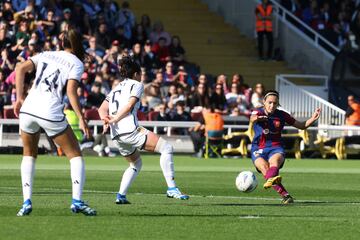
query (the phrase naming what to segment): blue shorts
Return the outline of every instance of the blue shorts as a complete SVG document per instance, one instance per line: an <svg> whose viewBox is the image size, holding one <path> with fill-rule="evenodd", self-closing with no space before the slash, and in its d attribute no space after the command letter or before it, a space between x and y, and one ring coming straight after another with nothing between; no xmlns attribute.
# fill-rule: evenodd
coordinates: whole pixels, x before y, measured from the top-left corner
<svg viewBox="0 0 360 240"><path fill-rule="evenodd" d="M256 148L252 148L251 151L251 157L253 162L258 158L262 158L267 161L271 158L271 156L277 153L279 153L283 155L283 157L285 157L285 153L283 148L281 147L271 147L267 148L261 149Z"/></svg>

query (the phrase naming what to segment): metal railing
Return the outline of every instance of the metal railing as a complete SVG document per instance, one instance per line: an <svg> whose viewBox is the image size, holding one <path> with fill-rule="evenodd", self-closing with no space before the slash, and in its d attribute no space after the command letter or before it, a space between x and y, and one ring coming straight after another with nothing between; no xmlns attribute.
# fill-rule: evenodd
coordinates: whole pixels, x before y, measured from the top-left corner
<svg viewBox="0 0 360 240"><path fill-rule="evenodd" d="M316 131L321 132L331 132L327 135L336 136L348 136L350 131L352 135L360 135L360 127L350 126L324 126L313 127L309 127L308 130ZM139 125L149 128L165 127L174 128L186 128L193 127L198 123L193 121L189 122L177 122L155 121L139 121ZM10 145L4 141L8 140L3 136L6 136L3 131L5 126L19 126L19 119L0 119L0 146L6 146ZM247 124L239 125L233 125L227 124L223 126L227 131L229 133L240 130L245 130L249 127ZM97 121L91 120L88 125L94 129L94 135L99 134L98 128L103 126L102 121ZM295 128L290 126L285 126L284 130L295 130ZM19 135L16 146L22 146ZM166 134L171 137L171 130ZM15 132L11 134L16 134Z"/></svg>
<svg viewBox="0 0 360 240"><path fill-rule="evenodd" d="M323 99L318 96L307 91L299 87L293 83L288 80L292 77L312 78L317 77L310 75L276 75L276 88L280 95L280 102L283 108L290 112L295 118L310 118L314 110L319 106L322 110L321 116L318 122L319 126L340 125L345 125L345 111ZM328 78L325 76L317 76L320 78Z"/></svg>
<svg viewBox="0 0 360 240"><path fill-rule="evenodd" d="M281 20L285 24L308 40L315 46L325 52L329 57L334 58L334 55L340 51L340 49L325 38L319 33L306 24L300 19L282 6L277 1L271 0L274 7L275 12L277 15L277 19Z"/></svg>

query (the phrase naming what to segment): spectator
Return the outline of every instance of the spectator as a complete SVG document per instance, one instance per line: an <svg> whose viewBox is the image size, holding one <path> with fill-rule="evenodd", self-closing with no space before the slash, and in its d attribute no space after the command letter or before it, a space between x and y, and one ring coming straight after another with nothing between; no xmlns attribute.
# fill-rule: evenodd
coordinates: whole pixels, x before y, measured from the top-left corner
<svg viewBox="0 0 360 240"><path fill-rule="evenodd" d="M181 42L179 36L173 36L171 40L171 45L170 43L169 49L170 53L171 61L177 66L184 64L185 60L185 51L181 44Z"/></svg>
<svg viewBox="0 0 360 240"><path fill-rule="evenodd" d="M101 104L104 100L105 99L105 95L102 93L101 92L101 83L97 82L94 82L92 86L91 91L88 96L87 99L87 108L89 108L94 107L99 108Z"/></svg>
<svg viewBox="0 0 360 240"><path fill-rule="evenodd" d="M104 49L108 49L109 48L111 44L111 40L106 23L101 23L98 28L95 34L96 38L97 44L98 45Z"/></svg>
<svg viewBox="0 0 360 240"><path fill-rule="evenodd" d="M105 0L103 8L104 16L105 21L110 30L114 29L116 24L116 22L118 19L118 10L116 4L111 0Z"/></svg>
<svg viewBox="0 0 360 240"><path fill-rule="evenodd" d="M145 30L141 24L137 24L134 29L134 33L132 35L132 45L136 44L137 43L141 44L142 47L145 43L147 39L147 35Z"/></svg>
<svg viewBox="0 0 360 240"><path fill-rule="evenodd" d="M236 117L240 116L240 111L238 107L236 107L232 109L230 115L228 116L232 117Z"/></svg>
<svg viewBox="0 0 360 240"><path fill-rule="evenodd" d="M10 105L11 103L10 94L11 96L11 88L7 82L4 80L6 79L4 73L2 69L0 69L0 117L2 117L3 109L4 106L6 105Z"/></svg>
<svg viewBox="0 0 360 240"><path fill-rule="evenodd" d="M101 48L103 47L97 45L97 39L94 35L94 37L90 37L89 42L89 48L86 49L86 53L88 53L97 63L101 64L102 62L102 58L104 57L105 53L104 48Z"/></svg>
<svg viewBox="0 0 360 240"><path fill-rule="evenodd" d="M9 48L3 48L1 52L0 67L6 75L7 74L8 74L14 69L15 65L12 59L10 58L9 53Z"/></svg>
<svg viewBox="0 0 360 240"><path fill-rule="evenodd" d="M150 78L153 74L154 70L159 68L159 60L155 52L152 51L150 41L146 41L145 45L144 46L144 50L143 65L142 65L146 70L146 71Z"/></svg>
<svg viewBox="0 0 360 240"><path fill-rule="evenodd" d="M133 29L135 26L135 17L130 8L129 2L125 1L122 3L122 7L119 12L118 21L117 26L122 26L124 30L124 37L129 41L131 41L132 37L132 33Z"/></svg>
<svg viewBox="0 0 360 240"><path fill-rule="evenodd" d="M300 0L281 0L281 5L283 6L289 11L294 14L294 15L299 17L301 13L301 5L299 1Z"/></svg>
<svg viewBox="0 0 360 240"><path fill-rule="evenodd" d="M227 77L223 74L222 74L218 76L216 82L216 84L218 84L222 85L225 95L226 94L230 91L229 90L227 84Z"/></svg>
<svg viewBox="0 0 360 240"><path fill-rule="evenodd" d="M159 21L155 23L154 22L153 31L150 33L149 38L152 44L155 44L159 42L161 38L163 38L165 42L164 41L164 45L168 47L170 45L171 41L171 37L169 33L164 30L163 24Z"/></svg>
<svg viewBox="0 0 360 240"><path fill-rule="evenodd" d="M55 35L57 32L57 23L55 20L54 16L55 14L53 10L49 10L47 13L46 18L45 20L40 20L35 23L38 25L38 29L40 29L43 33L44 35L49 36Z"/></svg>
<svg viewBox="0 0 360 240"><path fill-rule="evenodd" d="M79 2L75 2L74 5L71 24L72 23L78 30L78 31L84 34L89 34L90 32L90 24L89 20L85 14L85 11L81 3Z"/></svg>
<svg viewBox="0 0 360 240"><path fill-rule="evenodd" d="M168 60L169 62L171 58L170 55L169 47L166 44L166 39L162 37L160 38L159 38L158 42L153 45L152 50L158 57L163 67Z"/></svg>
<svg viewBox="0 0 360 240"><path fill-rule="evenodd" d="M170 111L171 120L174 121L190 121L192 120L190 114L186 111L185 110L185 102L183 101L177 101L176 104L176 110L171 112ZM178 128L174 129L174 134L182 135L186 135L188 134L188 130L184 128L182 128L176 129Z"/></svg>
<svg viewBox="0 0 360 240"><path fill-rule="evenodd" d="M84 10L87 16L89 16L90 26L98 26L96 25L97 21L97 16L98 14L101 10L101 8L98 2L99 1L89 0L84 0L82 1Z"/></svg>
<svg viewBox="0 0 360 240"><path fill-rule="evenodd" d="M172 84L173 85L170 85L168 89L168 93L166 97L164 102L168 103L167 104L167 106L170 110L170 111L174 110L175 105L178 98L178 95L176 86Z"/></svg>
<svg viewBox="0 0 360 240"><path fill-rule="evenodd" d="M255 87L255 89L253 93L252 92L251 100L251 104L253 108L259 108L263 106L263 99L265 91L263 84L259 83L257 83Z"/></svg>
<svg viewBox="0 0 360 240"><path fill-rule="evenodd" d="M184 65L183 67L182 65L178 67L178 72L174 77L174 82L175 82L181 86L186 89L189 85L189 81L188 80L190 76L188 74L185 70Z"/></svg>
<svg viewBox="0 0 360 240"><path fill-rule="evenodd" d="M227 94L226 95L227 104L230 109L237 107L239 108L241 114L247 115L249 113L248 106L248 102L246 101L246 97L245 95L240 93L239 88L240 87L238 84L234 83L232 83L231 88L231 92L230 92Z"/></svg>
<svg viewBox="0 0 360 240"><path fill-rule="evenodd" d="M147 38L149 37L152 30L151 25L151 20L149 16L145 14L141 16L141 20L140 24L141 24L146 34Z"/></svg>
<svg viewBox="0 0 360 240"><path fill-rule="evenodd" d="M36 40L32 39L28 42L28 46L24 48L18 56L17 59L19 62L23 62L27 60L30 57L37 54L39 51L38 49Z"/></svg>
<svg viewBox="0 0 360 240"><path fill-rule="evenodd" d="M132 57L136 63L140 66L142 65L143 58L141 48L141 44L139 43L137 43L133 45L132 51L131 53Z"/></svg>
<svg viewBox="0 0 360 240"><path fill-rule="evenodd" d="M256 19L256 29L258 41L258 47L259 59L261 60L265 60L264 56L263 55L263 40L264 36L266 36L268 43L267 59L271 59L272 57L273 39L272 30L273 32L272 19L272 14L273 10L272 6L269 2L268 0L262 0L262 3L258 4L255 11Z"/></svg>
<svg viewBox="0 0 360 240"><path fill-rule="evenodd" d="M351 96L348 96L348 107L346 113L346 124L349 125L360 126L360 103L357 101L356 101L354 96L353 95L349 95Z"/></svg>
<svg viewBox="0 0 360 240"><path fill-rule="evenodd" d="M214 138L221 138L223 135L223 131L224 121L221 114L216 112L213 104L211 104L209 108L208 106L203 112L203 116L205 124L205 134L209 139Z"/></svg>
<svg viewBox="0 0 360 240"><path fill-rule="evenodd" d="M215 92L212 95L210 99L211 105L212 103L214 107L214 111L222 114L226 114L227 112L227 103L223 88L223 85L219 84L216 84L215 88Z"/></svg>
<svg viewBox="0 0 360 240"><path fill-rule="evenodd" d="M157 76L154 81L144 86L144 95L145 95L149 110L151 110L155 109L158 105L162 103L161 92L160 87L161 89L162 81L163 81L162 77L162 73L157 73L156 76Z"/></svg>
<svg viewBox="0 0 360 240"><path fill-rule="evenodd" d="M170 121L171 119L167 111L167 109L166 104L163 104L163 103L159 105L158 106L157 110L158 108L159 113L157 117L156 121ZM165 127L158 127L157 132L159 134L165 134L167 130L167 128Z"/></svg>
<svg viewBox="0 0 360 240"><path fill-rule="evenodd" d="M174 81L174 76L175 78L173 67L173 63L169 61L169 62L166 63L164 74L163 73L164 84L167 86L173 83Z"/></svg>
<svg viewBox="0 0 360 240"><path fill-rule="evenodd" d="M195 153L192 155L193 157L202 158L204 153L205 137L205 123L203 118L201 117L196 124L195 127L189 129L189 134L193 144Z"/></svg>
<svg viewBox="0 0 360 240"><path fill-rule="evenodd" d="M11 0L6 0L8 1L2 1L4 2L3 5L2 14L2 18L5 22L10 23L14 20L14 18L13 16L15 12L14 13L14 9L13 9Z"/></svg>
<svg viewBox="0 0 360 240"><path fill-rule="evenodd" d="M209 97L207 90L207 88L204 84L200 83L196 88L196 89L195 93L190 96L190 107L192 112L201 112L205 106L208 106L210 102Z"/></svg>
<svg viewBox="0 0 360 240"><path fill-rule="evenodd" d="M12 46L11 45L11 40L7 35L6 25L2 25L2 27L0 29L0 49L4 49L4 48Z"/></svg>

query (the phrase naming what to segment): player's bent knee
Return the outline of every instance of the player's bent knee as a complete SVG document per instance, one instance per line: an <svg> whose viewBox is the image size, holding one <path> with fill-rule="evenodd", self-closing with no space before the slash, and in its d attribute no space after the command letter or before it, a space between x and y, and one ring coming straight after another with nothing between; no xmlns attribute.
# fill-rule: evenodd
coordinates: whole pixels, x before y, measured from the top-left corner
<svg viewBox="0 0 360 240"><path fill-rule="evenodd" d="M155 148L155 152L162 153L160 154L164 153L169 154L173 154L173 152L174 150L172 145L167 141L161 137L160 137Z"/></svg>
<svg viewBox="0 0 360 240"><path fill-rule="evenodd" d="M141 171L142 165L142 159L140 158L139 157L136 161L132 162L130 162L130 167L134 169L135 171L139 173Z"/></svg>

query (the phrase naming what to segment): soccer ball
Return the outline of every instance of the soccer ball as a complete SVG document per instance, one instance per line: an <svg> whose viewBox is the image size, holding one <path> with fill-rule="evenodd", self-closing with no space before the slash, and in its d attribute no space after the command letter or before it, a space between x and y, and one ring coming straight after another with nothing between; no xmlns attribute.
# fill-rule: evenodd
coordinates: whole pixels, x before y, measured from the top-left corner
<svg viewBox="0 0 360 240"><path fill-rule="evenodd" d="M254 173L250 171L241 171L236 178L236 182L235 183L238 190L242 192L249 193L256 189L258 182Z"/></svg>

